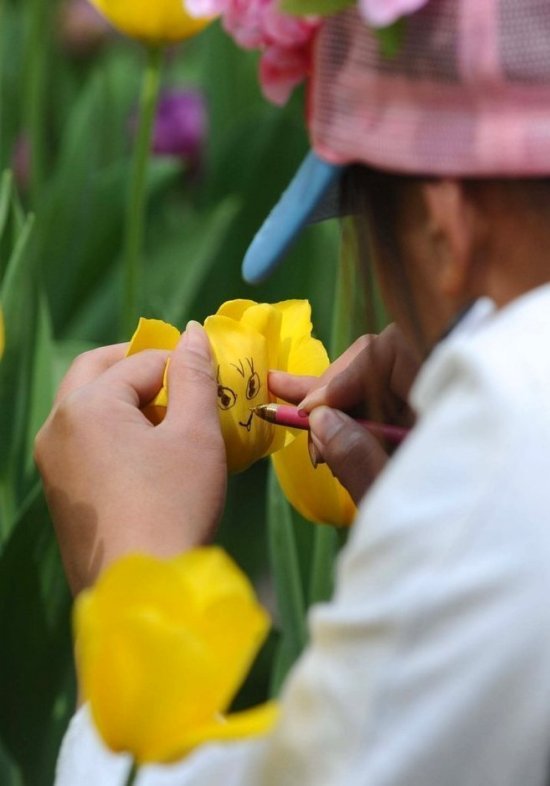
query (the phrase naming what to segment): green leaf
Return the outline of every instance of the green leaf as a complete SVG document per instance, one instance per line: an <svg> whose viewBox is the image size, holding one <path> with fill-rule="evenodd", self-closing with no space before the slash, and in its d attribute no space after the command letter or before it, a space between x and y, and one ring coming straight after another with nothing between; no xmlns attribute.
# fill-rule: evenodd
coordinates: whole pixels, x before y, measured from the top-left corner
<svg viewBox="0 0 550 786"><path fill-rule="evenodd" d="M9 539L0 557L0 628L2 632L2 645L0 652L0 737L6 750L19 764L24 774L24 783L34 786L50 786L61 737L75 705L75 687L72 660L70 621L71 598L64 578L57 547L43 496L37 484L24 509L17 519Z"/></svg>
<svg viewBox="0 0 550 786"><path fill-rule="evenodd" d="M18 507L18 497L22 472L17 458L26 443L28 408L32 373L36 312L36 291L32 259L28 246L34 219L29 216L9 260L0 294L0 303L4 314L5 330L5 350L0 367L0 453L0 540L7 535Z"/></svg>
<svg viewBox="0 0 550 786"><path fill-rule="evenodd" d="M36 475L36 471L33 456L33 451L35 436L49 414L53 401L55 391L54 366L54 352L49 311L45 295L42 291L37 295L35 331L33 338L31 375L29 381L29 391L28 406L25 419L26 423L26 438L20 445L21 453L18 459L19 465L27 481L27 488Z"/></svg>
<svg viewBox="0 0 550 786"><path fill-rule="evenodd" d="M374 30L380 44L380 48L383 56L389 58L396 57L403 42L406 31L406 22L405 18L401 18L391 25L384 28L379 28Z"/></svg>
<svg viewBox="0 0 550 786"><path fill-rule="evenodd" d="M13 759L4 747L0 738L0 783L4 786L22 786L22 775L18 767Z"/></svg>
<svg viewBox="0 0 550 786"><path fill-rule="evenodd" d="M146 312L182 328L191 316L191 307L198 294L200 287L212 281L212 267L225 249L225 240L230 227L235 221L241 203L236 197L227 197L221 203L199 213L189 212L183 216L180 209L164 213L164 220L156 225L149 239L145 280L146 297L144 304Z"/></svg>
<svg viewBox="0 0 550 786"><path fill-rule="evenodd" d="M279 485L274 471L271 466L268 483L268 524L270 556L282 632L281 659L278 664L276 684L272 687L276 691L281 684L289 668L301 653L307 642L306 611L291 510L290 506Z"/></svg>
<svg viewBox="0 0 550 786"><path fill-rule="evenodd" d="M280 9L287 13L301 16L314 15L320 15L322 16L335 14L347 8L356 4L356 0L281 0L280 4Z"/></svg>
<svg viewBox="0 0 550 786"><path fill-rule="evenodd" d="M8 170L3 173L0 185L0 238L3 234L9 217L9 212L11 203L12 183L13 178L12 173Z"/></svg>

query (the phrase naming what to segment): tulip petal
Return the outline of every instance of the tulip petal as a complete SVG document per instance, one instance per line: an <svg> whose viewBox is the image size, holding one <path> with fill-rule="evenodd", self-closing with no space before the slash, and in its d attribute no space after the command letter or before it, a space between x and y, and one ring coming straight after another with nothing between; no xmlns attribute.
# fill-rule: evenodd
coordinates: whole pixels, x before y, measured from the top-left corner
<svg viewBox="0 0 550 786"><path fill-rule="evenodd" d="M304 375L319 376L324 373L330 364L329 358L325 348L321 341L309 336L303 336L292 343L287 362L287 370L291 373Z"/></svg>
<svg viewBox="0 0 550 786"><path fill-rule="evenodd" d="M273 437L274 427L252 415L252 408L258 405L268 403L267 372L268 368L266 340L263 335L244 324L222 315L215 315L206 319L204 326L209 338L217 366L220 417L227 455L228 469L232 472L242 471L269 451Z"/></svg>
<svg viewBox="0 0 550 786"><path fill-rule="evenodd" d="M326 465L319 465L315 470L309 458L307 443L307 433L302 432L292 444L272 455L271 457L278 480L286 496L291 503L304 517L312 522L330 524L338 526L349 526L355 518L356 508L349 494L334 476Z"/></svg>
<svg viewBox="0 0 550 786"><path fill-rule="evenodd" d="M166 623L152 613L119 618L119 628L105 629L97 647L97 658L88 671L83 670L83 681L95 721L109 747L116 751L131 751L139 762L167 760L178 754L184 730L202 722L217 710L215 685L220 666L197 637Z"/></svg>
<svg viewBox="0 0 550 786"><path fill-rule="evenodd" d="M268 369L277 367L281 337L281 312L271 304L259 303L249 300L239 299L225 302L218 310L217 314L229 318L246 325L264 336L267 342L268 358Z"/></svg>
<svg viewBox="0 0 550 786"><path fill-rule="evenodd" d="M158 319L148 319L143 317L139 319L138 325L131 339L127 352L127 357L147 349L163 349L171 351L176 347L181 337L179 330L170 324Z"/></svg>
<svg viewBox="0 0 550 786"><path fill-rule="evenodd" d="M235 691L242 682L267 634L270 624L268 615L256 601L252 587L242 574L230 569L227 563L232 564L226 554L219 548L195 549L180 557L177 564L186 587L185 595L189 598L196 616L194 624L202 639L212 653L223 653L223 668L225 681L225 692L217 697L218 707L224 712L234 696Z"/></svg>
<svg viewBox="0 0 550 786"><path fill-rule="evenodd" d="M281 313L281 352L278 368L297 374L318 375L322 374L328 367L330 361L323 345L319 340L312 338L311 307L307 300L289 300L277 303L274 307Z"/></svg>
<svg viewBox="0 0 550 786"><path fill-rule="evenodd" d="M146 349L160 349L172 351L177 345L181 337L179 330L170 324L161 320L141 318L131 340L126 355L130 356ZM143 412L150 421L157 426L165 417L168 398L167 391L167 382L168 362L164 376L164 382L163 386L152 402L143 408Z"/></svg>
<svg viewBox="0 0 550 786"><path fill-rule="evenodd" d="M241 739L262 735L272 730L278 720L280 713L277 702L271 701L250 709L222 717L191 732L186 741L189 750L208 741L217 741Z"/></svg>
<svg viewBox="0 0 550 786"><path fill-rule="evenodd" d="M184 3L180 0L112 0L91 0L92 4L107 18L110 23L128 36L150 43L156 44L181 41L196 34L206 27L211 21L211 17L199 19L193 17L186 12Z"/></svg>
<svg viewBox="0 0 550 786"><path fill-rule="evenodd" d="M120 560L108 569L94 588L81 594L76 602L74 614L78 668L84 696L90 702L93 718L104 740L113 751L130 751L139 763L175 760L189 748L189 740L200 728L203 739L207 729L220 726L215 721L225 709L238 688L267 632L268 618L257 602L248 580L219 548L202 548L166 561L143 555L133 555Z"/></svg>
<svg viewBox="0 0 550 786"><path fill-rule="evenodd" d="M281 334L283 339L288 338L293 338L294 336L309 335L312 329L311 314L311 306L308 300L300 299L290 299L275 303L274 306L281 314L282 318Z"/></svg>
<svg viewBox="0 0 550 786"><path fill-rule="evenodd" d="M255 301L244 299L233 299L235 300L226 301L218 308L217 315L225 316L238 322L240 321L245 311L252 306L258 305Z"/></svg>

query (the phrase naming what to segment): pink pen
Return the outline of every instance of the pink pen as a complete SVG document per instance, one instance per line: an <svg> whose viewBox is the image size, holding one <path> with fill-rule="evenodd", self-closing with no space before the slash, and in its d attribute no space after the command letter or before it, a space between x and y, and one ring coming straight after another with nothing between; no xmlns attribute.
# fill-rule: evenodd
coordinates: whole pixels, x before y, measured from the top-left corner
<svg viewBox="0 0 550 786"><path fill-rule="evenodd" d="M262 419L274 424L305 430L309 430L309 416L294 406L270 403L257 406L252 409L253 413ZM409 433L409 429L361 419L355 421L375 436L385 439L395 444L401 443Z"/></svg>

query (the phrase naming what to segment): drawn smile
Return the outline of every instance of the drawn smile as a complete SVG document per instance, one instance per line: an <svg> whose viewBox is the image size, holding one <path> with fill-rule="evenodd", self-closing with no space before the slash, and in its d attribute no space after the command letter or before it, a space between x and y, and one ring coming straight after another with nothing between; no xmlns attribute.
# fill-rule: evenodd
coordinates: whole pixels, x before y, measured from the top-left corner
<svg viewBox="0 0 550 786"><path fill-rule="evenodd" d="M248 432L250 432L252 423L252 419L253 419L254 414L251 410L250 415L248 421L246 422L239 421L239 425L247 429Z"/></svg>

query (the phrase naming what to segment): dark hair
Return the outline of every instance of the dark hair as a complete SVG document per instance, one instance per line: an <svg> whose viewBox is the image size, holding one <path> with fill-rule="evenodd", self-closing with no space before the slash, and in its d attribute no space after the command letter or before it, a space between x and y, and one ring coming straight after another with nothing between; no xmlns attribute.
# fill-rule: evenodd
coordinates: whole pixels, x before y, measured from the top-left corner
<svg viewBox="0 0 550 786"><path fill-rule="evenodd" d="M366 166L354 165L347 170L343 178L341 197L343 212L352 214L355 228L359 268L366 291L367 316L370 330L380 329L380 325L375 325L378 310L372 300L379 296L375 292L377 288L373 265L373 252L380 256L383 264L389 268L392 280L407 312L411 327L415 334L417 346L429 350L418 316L418 311L403 260L404 250L401 244L399 226L406 184L427 180L422 177L401 175L372 169Z"/></svg>

